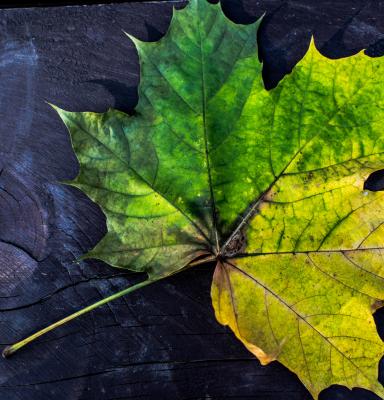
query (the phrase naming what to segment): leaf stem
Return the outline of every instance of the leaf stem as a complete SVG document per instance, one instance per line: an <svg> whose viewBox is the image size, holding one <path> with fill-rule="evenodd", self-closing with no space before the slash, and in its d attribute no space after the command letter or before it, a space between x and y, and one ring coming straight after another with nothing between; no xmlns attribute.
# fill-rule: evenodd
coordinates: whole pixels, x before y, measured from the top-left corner
<svg viewBox="0 0 384 400"><path fill-rule="evenodd" d="M129 287L103 299L80 310L50 325L20 341L11 345L6 347L3 351L2 354L4 358L8 358L12 355L18 350L39 337L58 327L62 325L107 303L123 296L147 285L154 281L149 279Z"/></svg>

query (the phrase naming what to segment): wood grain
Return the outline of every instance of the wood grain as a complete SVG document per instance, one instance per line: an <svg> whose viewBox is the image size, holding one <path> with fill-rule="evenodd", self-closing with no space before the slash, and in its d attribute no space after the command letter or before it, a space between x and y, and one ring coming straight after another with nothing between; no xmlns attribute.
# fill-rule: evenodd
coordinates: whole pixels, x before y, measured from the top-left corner
<svg viewBox="0 0 384 400"><path fill-rule="evenodd" d="M106 231L102 212L82 194L58 182L75 176L78 168L64 126L45 101L76 111L105 111L109 106L130 112L136 104L139 75L137 55L131 42L122 34L124 30L144 40L156 40L167 30L173 6L182 7L185 3L178 1L0 10L0 171L0 344L6 345L80 308L136 281L137 277L96 262L75 263L76 258L96 243ZM295 376L276 362L263 368L226 329L216 324L209 296L212 268L208 266L187 271L104 307L44 337L9 360L0 360L0 400L27 400L210 399L306 400L311 398ZM266 87L273 87L303 57L312 33L320 50L327 56L338 57L350 55L366 47L371 55L382 55L384 48L384 1L341 0L336 3L331 1L223 0L222 5L226 14L236 22L249 23L267 11L260 33L261 51ZM341 387L325 390L320 399L373 399L378 398L362 390L350 391ZM384 333L383 312L376 315L380 332Z"/></svg>

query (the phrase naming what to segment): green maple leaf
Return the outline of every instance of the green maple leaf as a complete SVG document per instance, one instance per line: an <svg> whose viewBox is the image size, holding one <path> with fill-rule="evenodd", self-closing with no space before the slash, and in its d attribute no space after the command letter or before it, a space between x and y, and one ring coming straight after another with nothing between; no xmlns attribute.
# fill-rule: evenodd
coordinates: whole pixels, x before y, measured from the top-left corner
<svg viewBox="0 0 384 400"><path fill-rule="evenodd" d="M133 39L139 53L141 68L140 100L133 117L112 109L103 114L57 110L70 131L73 145L81 166L80 174L73 183L101 206L107 218L108 234L87 256L101 259L114 266L148 273L148 280L99 302L67 318L65 322L110 300L190 266L213 260L217 261L212 287L212 300L217 318L222 324L229 325L236 335L264 365L276 359L296 373L315 398L322 389L334 384L363 387L383 396L384 390L377 380L378 365L384 346L376 330L372 314L384 298L384 266L382 262L384 239L384 193L364 191L364 182L373 171L384 168L384 138L382 121L384 117L384 60L370 58L361 53L347 59L331 60L323 57L312 43L306 55L275 89L266 91L263 84L256 39L259 22L249 25L237 25L226 19L219 7L202 0L192 0L185 9L174 14L169 31L158 43L146 43ZM10 354L41 333L6 350Z"/></svg>

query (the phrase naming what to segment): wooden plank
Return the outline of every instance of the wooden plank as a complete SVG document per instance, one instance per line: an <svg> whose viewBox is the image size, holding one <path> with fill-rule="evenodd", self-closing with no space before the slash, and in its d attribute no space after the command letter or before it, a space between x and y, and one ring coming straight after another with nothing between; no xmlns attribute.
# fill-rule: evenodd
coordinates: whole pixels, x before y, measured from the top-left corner
<svg viewBox="0 0 384 400"><path fill-rule="evenodd" d="M65 128L45 101L50 101L66 109L102 111L111 106L129 112L137 102L138 67L137 55L124 30L144 40L156 40L165 32L170 20L172 5L180 7L185 3L177 1L106 5L0 10L0 170L0 344L5 345L79 308L132 283L137 278L95 262L76 264L72 261L97 242L106 230L101 211L79 192L54 183L75 176L77 167ZM182 273L102 308L46 336L8 361L0 360L0 400L58 400L169 399L224 399L303 400L311 398L295 376L277 363L264 368L250 355L228 330L216 324L210 303L209 293L212 268L204 267ZM372 54L380 54L384 29L384 1L370 2L344 0L335 2L223 0L224 12L237 22L251 22L267 10L260 35L261 55L264 59L266 85L271 87L286 74L304 53L312 32L320 49L330 56L344 56L369 46ZM321 399L375 399L369 393L338 388L327 391ZM383 331L384 323L380 321L379 328Z"/></svg>

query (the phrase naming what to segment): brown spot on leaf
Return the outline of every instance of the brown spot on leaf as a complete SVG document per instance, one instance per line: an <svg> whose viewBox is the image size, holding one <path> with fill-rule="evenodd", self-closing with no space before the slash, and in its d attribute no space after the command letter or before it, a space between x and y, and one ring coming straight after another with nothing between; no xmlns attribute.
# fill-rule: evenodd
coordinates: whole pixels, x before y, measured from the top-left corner
<svg viewBox="0 0 384 400"><path fill-rule="evenodd" d="M245 246L246 242L246 238L243 232L239 231L240 232L237 232L226 246L225 249L225 253L224 255L228 257L232 257L241 252Z"/></svg>
<svg viewBox="0 0 384 400"><path fill-rule="evenodd" d="M373 312L384 306L384 300L380 300L378 298L372 305L371 307Z"/></svg>

